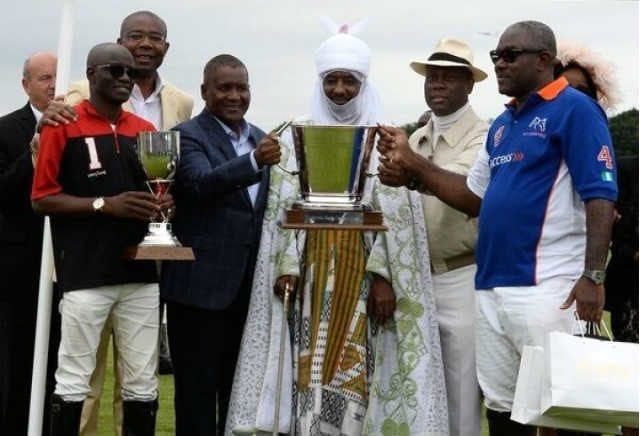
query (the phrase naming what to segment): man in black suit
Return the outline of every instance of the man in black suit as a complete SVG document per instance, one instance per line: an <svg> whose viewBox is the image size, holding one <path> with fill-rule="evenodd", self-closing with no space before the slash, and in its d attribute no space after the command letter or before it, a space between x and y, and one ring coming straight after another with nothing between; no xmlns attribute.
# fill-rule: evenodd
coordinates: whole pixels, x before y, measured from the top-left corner
<svg viewBox="0 0 640 436"><path fill-rule="evenodd" d="M35 53L24 62L22 85L30 101L23 107L0 118L0 275L2 282L0 289L0 429L3 435L26 435L27 431L35 336L43 227L43 218L34 213L31 206L30 197L33 174L33 165L30 144L36 131L36 124L49 101L53 98L56 75L56 56L49 53ZM53 323L52 334L57 337L59 328ZM52 320L58 319L57 310L53 310ZM50 360L55 361L55 353L50 353ZM45 411L45 418L50 414ZM55 349L54 342L51 349Z"/></svg>
<svg viewBox="0 0 640 436"><path fill-rule="evenodd" d="M247 69L241 61L230 55L219 55L210 60L205 67L201 94L207 106L198 116L175 127L181 133L181 153L175 190L176 212L173 223L176 235L184 245L193 247L196 260L192 262L165 262L162 267L161 296L167 302L168 332L171 356L174 368L176 436L216 435L223 432L240 341L246 316L269 183L269 166L280 162L280 150L277 140L243 119L250 102L250 95Z"/></svg>

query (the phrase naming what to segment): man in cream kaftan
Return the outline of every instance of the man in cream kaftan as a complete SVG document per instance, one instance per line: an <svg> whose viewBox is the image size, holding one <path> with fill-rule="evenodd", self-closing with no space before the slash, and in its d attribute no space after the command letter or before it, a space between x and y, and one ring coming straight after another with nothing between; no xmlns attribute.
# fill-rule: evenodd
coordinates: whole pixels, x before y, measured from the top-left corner
<svg viewBox="0 0 640 436"><path fill-rule="evenodd" d="M278 432L303 435L330 434L447 435L448 431L444 378L429 268L427 243L420 197L405 189L389 189L374 179L369 180L364 200L383 212L389 231L377 233L337 230L302 231L284 230L277 226L285 210L297 199L299 190L297 180L277 167L271 169L271 185L254 279L252 296L235 378L226 430L227 434L272 432L283 312L282 300L272 292L277 278L288 275L300 277L286 329L283 379ZM325 114L315 109L322 106L322 83L317 84L312 118L316 124L374 124L379 118L377 103L373 114L371 104L356 106L363 99L377 102L377 94L368 80L368 47L352 35L341 33L330 38L317 51L316 62L321 80L336 71L352 73L361 84L350 113L339 113L343 108L325 104ZM367 314L367 303L373 273L392 284L397 306L391 318L378 326ZM290 170L297 167L292 155L290 134L282 137L283 151L282 160ZM364 53L366 63L356 56L358 50ZM372 158L371 168L377 167L377 155ZM338 56L348 47L349 57ZM355 115L348 123L341 116ZM318 59L322 53L326 66Z"/></svg>

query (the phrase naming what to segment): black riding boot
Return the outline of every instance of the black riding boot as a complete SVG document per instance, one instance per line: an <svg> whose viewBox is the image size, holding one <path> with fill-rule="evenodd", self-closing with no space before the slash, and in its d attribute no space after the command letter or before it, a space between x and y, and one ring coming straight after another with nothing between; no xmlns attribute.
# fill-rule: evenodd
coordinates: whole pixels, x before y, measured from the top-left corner
<svg viewBox="0 0 640 436"><path fill-rule="evenodd" d="M73 402L67 402L57 395L52 395L51 410L51 427L50 432L51 436L78 436L80 425L80 419L83 405L83 401Z"/></svg>
<svg viewBox="0 0 640 436"><path fill-rule="evenodd" d="M524 425L511 420L510 417L510 412L498 412L487 408L486 414L488 422L490 436L536 436L536 427Z"/></svg>
<svg viewBox="0 0 640 436"><path fill-rule="evenodd" d="M152 401L123 401L123 436L154 436L155 432L156 416L158 405L157 399Z"/></svg>

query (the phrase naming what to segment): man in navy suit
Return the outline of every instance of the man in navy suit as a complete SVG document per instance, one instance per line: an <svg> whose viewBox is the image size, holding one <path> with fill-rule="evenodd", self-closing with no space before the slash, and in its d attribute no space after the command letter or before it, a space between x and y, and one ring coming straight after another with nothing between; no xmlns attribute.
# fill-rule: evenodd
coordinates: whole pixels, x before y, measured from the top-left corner
<svg viewBox="0 0 640 436"><path fill-rule="evenodd" d="M174 367L176 436L214 435L223 433L239 346L247 311L256 257L269 184L269 166L280 162L280 151L277 139L245 121L244 116L250 104L250 95L247 69L241 61L233 56L224 54L214 57L205 65L201 94L207 106L199 115L175 128L181 135L181 154L174 191L176 209L173 224L176 235L184 245L192 247L196 258L195 262L165 262L162 268L161 296L167 302L168 332L171 355Z"/></svg>

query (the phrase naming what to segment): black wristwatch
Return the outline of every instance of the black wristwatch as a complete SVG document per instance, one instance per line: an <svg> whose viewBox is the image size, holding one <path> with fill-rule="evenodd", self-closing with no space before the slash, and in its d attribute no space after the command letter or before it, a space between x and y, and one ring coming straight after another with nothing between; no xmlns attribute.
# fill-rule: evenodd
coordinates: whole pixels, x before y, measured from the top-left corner
<svg viewBox="0 0 640 436"><path fill-rule="evenodd" d="M603 285L604 283L606 274L604 270L584 270L582 274L582 276L587 278L592 281L595 285Z"/></svg>

